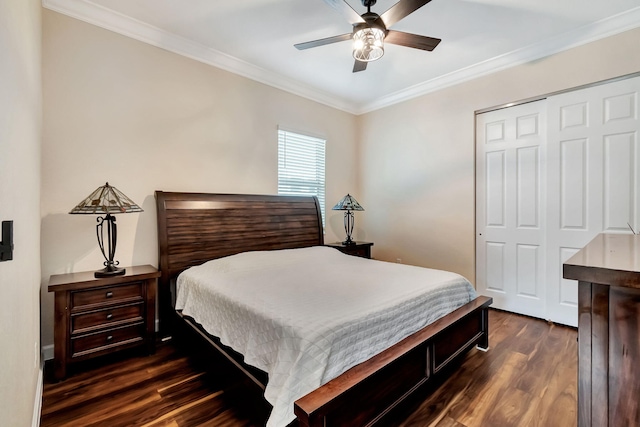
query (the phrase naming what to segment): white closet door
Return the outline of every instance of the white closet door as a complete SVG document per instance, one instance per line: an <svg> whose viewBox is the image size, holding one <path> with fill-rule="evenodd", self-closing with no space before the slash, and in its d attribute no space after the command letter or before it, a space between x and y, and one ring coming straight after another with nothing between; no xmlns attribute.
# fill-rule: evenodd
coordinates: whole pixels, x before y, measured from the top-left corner
<svg viewBox="0 0 640 427"><path fill-rule="evenodd" d="M545 277L545 188L545 176L546 100L531 103L478 115L476 119L476 233L476 285L480 294L494 297L493 307L544 318L546 301L544 281Z"/></svg>
<svg viewBox="0 0 640 427"><path fill-rule="evenodd" d="M640 76L551 97L545 100L477 115L476 172L476 275L478 292L494 297L494 307L577 326L577 282L562 279L562 264L600 232L629 233L629 225L640 232L640 120L639 116Z"/></svg>
<svg viewBox="0 0 640 427"><path fill-rule="evenodd" d="M577 282L562 279L562 263L585 245L600 232L630 233L628 222L637 231L640 225L640 148L638 144L640 125L638 118L638 101L640 89L640 78L633 78L555 96L548 98L548 169L547 252L548 318L555 322L577 326Z"/></svg>

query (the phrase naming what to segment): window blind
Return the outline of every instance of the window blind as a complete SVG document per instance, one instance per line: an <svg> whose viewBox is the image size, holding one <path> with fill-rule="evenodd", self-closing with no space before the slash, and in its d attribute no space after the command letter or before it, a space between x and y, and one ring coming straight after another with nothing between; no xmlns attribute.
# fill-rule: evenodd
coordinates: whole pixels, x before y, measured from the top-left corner
<svg viewBox="0 0 640 427"><path fill-rule="evenodd" d="M319 138L278 129L278 194L287 195L300 195L307 196L314 195L318 198L321 208L323 227L325 219L325 148L326 140Z"/></svg>

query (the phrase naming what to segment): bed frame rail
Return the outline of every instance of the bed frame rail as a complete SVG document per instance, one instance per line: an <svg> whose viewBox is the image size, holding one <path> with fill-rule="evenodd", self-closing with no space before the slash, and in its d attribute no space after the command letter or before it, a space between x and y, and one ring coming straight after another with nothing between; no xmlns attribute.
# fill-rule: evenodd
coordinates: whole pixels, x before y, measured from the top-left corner
<svg viewBox="0 0 640 427"><path fill-rule="evenodd" d="M367 426L375 425L381 421L395 408L421 389L434 382L441 371L475 345L486 350L488 346L488 307L492 302L491 298L481 296L472 302L445 316L376 356L356 366L295 402L295 413L302 427L321 427L350 425Z"/></svg>

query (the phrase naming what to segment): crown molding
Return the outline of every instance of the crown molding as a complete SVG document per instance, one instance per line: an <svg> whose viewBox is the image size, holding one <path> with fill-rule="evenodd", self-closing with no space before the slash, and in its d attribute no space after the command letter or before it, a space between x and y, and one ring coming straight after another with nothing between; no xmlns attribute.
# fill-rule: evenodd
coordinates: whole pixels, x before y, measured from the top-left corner
<svg viewBox="0 0 640 427"><path fill-rule="evenodd" d="M363 104L355 104L313 88L201 44L179 36L86 0L42 0L42 4L46 8L140 41L178 54L311 100L352 114L359 115L386 107L483 76L532 61L629 30L640 27L640 6L636 8L565 33L555 38L536 43L424 82L382 97L372 102Z"/></svg>
<svg viewBox="0 0 640 427"><path fill-rule="evenodd" d="M552 39L539 42L438 77L382 97L375 101L359 107L356 111L358 115L370 112L471 80L546 57L573 48L611 36L636 28L640 26L640 6L625 12L572 30Z"/></svg>
<svg viewBox="0 0 640 427"><path fill-rule="evenodd" d="M88 0L42 0L43 7L51 10L134 39L227 71L282 90L352 114L356 114L355 105L346 101L285 77L281 75L254 65L217 50L161 29L94 3Z"/></svg>

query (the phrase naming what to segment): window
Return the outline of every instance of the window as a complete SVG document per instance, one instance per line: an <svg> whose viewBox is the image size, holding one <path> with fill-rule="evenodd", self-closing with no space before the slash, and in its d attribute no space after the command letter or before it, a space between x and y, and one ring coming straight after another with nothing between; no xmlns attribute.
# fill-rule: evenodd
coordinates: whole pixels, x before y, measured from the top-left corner
<svg viewBox="0 0 640 427"><path fill-rule="evenodd" d="M292 195L315 196L319 199L324 227L325 209L325 139L300 134L278 129L278 194L285 195Z"/></svg>

